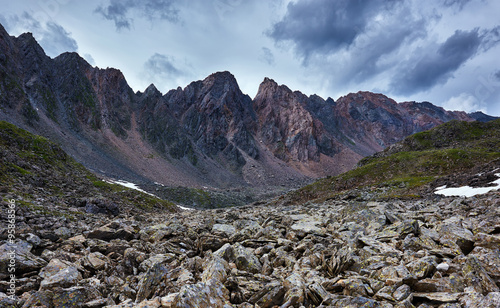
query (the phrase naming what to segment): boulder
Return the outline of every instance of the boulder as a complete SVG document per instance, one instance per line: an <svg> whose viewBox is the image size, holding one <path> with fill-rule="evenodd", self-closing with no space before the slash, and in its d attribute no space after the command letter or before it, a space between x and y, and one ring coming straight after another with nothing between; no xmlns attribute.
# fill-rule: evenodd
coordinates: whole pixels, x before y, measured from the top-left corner
<svg viewBox="0 0 500 308"><path fill-rule="evenodd" d="M228 308L232 307L229 301L229 291L225 288L223 284L216 280L210 280L206 282L200 282L195 284L185 285L181 287L181 288L170 304L171 308L197 308L201 307Z"/></svg>
<svg viewBox="0 0 500 308"><path fill-rule="evenodd" d="M22 308L41 307L59 307L63 308L78 307L93 307L89 305L95 301L101 299L101 294L95 288L88 286L74 286L76 287L64 288L56 288L52 290L42 290L35 292L28 297Z"/></svg>
<svg viewBox="0 0 500 308"><path fill-rule="evenodd" d="M216 233L214 234L219 234L226 237L230 237L236 233L236 229L234 226L227 224L214 224L212 228L212 232Z"/></svg>
<svg viewBox="0 0 500 308"><path fill-rule="evenodd" d="M43 278L39 288L42 290L52 289L58 287L64 288L73 286L77 284L82 278L82 277L75 265L69 262L57 259L52 259L47 266L43 268L40 272L39 276Z"/></svg>
<svg viewBox="0 0 500 308"><path fill-rule="evenodd" d="M263 308L268 308L272 307L276 305L281 305L284 296L286 292L285 288L281 284L281 283L277 281L273 281L265 286L263 289L253 295L248 301L249 302Z"/></svg>
<svg viewBox="0 0 500 308"><path fill-rule="evenodd" d="M463 276L467 285L475 289L479 293L485 295L491 292L499 292L500 290L499 288L491 278L481 264L477 257L473 256L468 256L462 270L463 272Z"/></svg>
<svg viewBox="0 0 500 308"><path fill-rule="evenodd" d="M14 245L6 243L0 246L0 273L4 274L8 272L8 268L11 260L15 260L15 264L16 274L17 275L34 271L37 271L47 264L47 261L41 258L36 256L29 251L30 248L28 248L15 244ZM14 256L13 259L10 257Z"/></svg>
<svg viewBox="0 0 500 308"><path fill-rule="evenodd" d="M110 241L114 239L123 239L128 241L134 238L133 230L129 229L119 228L115 229L107 225L98 228L91 231L87 234L87 238L103 240L104 241Z"/></svg>
<svg viewBox="0 0 500 308"><path fill-rule="evenodd" d="M260 273L262 270L262 265L257 257L252 251L244 247L238 243L233 245L234 253L235 260L234 261L238 269L253 273Z"/></svg>
<svg viewBox="0 0 500 308"><path fill-rule="evenodd" d="M210 280L216 280L222 283L226 281L228 273L230 270L229 264L222 258L217 256L213 256L207 263L201 277L201 282L207 282Z"/></svg>

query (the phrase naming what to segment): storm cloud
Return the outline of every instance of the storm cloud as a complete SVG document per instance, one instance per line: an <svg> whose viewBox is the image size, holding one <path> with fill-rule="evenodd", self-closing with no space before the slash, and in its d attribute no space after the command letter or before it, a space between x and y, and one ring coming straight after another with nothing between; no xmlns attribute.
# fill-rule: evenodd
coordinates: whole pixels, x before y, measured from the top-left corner
<svg viewBox="0 0 500 308"><path fill-rule="evenodd" d="M51 57L55 57L64 52L74 52L78 51L78 45L76 41L68 31L62 26L53 21L43 22L38 21L28 12L24 11L20 16L16 15L12 15L8 17L3 16L0 19L4 24L8 32L18 31L23 32L31 32L43 48L46 54Z"/></svg>
<svg viewBox="0 0 500 308"><path fill-rule="evenodd" d="M76 41L72 38L70 33L61 26L53 22L48 22L44 30L43 31L43 35L40 43L44 48L49 55L54 57L64 52L69 51L78 51L78 45Z"/></svg>
<svg viewBox="0 0 500 308"><path fill-rule="evenodd" d="M182 74L180 70L175 67L174 64L175 60L171 57L166 55L156 53L148 59L144 65L145 69L149 72L154 75L163 75L172 77L176 77Z"/></svg>
<svg viewBox="0 0 500 308"><path fill-rule="evenodd" d="M170 55L155 53L144 63L143 68L144 66L143 74L147 80L149 80L157 85L163 87L164 84L180 84L180 80L181 80L191 75L189 65L184 61L178 61L180 60Z"/></svg>
<svg viewBox="0 0 500 308"><path fill-rule="evenodd" d="M381 10L386 10L393 5L393 1L373 0L359 0L355 1L345 0L321 0L317 1L307 0L301 0L296 2L292 2L288 4L286 14L281 21L274 24L267 34L277 42L289 42L293 43L295 50L306 62L311 55L317 53L328 53L350 45L353 43L357 36L364 32L371 19Z"/></svg>
<svg viewBox="0 0 500 308"><path fill-rule="evenodd" d="M460 8L458 9L463 9L464 6L470 2L472 1L470 0L444 0L443 3L444 5L448 7L452 7L454 6Z"/></svg>
<svg viewBox="0 0 500 308"><path fill-rule="evenodd" d="M98 6L94 12L97 13L107 20L113 21L117 30L127 29L130 30L134 20L134 15L138 12L139 16L147 18L152 21L155 19L166 20L172 22L176 22L179 20L178 13L178 9L175 8L175 4L173 0L143 0L139 1L131 0L124 1L120 0L110 0L108 5L104 6Z"/></svg>
<svg viewBox="0 0 500 308"><path fill-rule="evenodd" d="M301 0L288 5L286 13L283 18L272 26L266 34L274 40L277 45L290 45L304 66L314 68L328 68L331 72L340 77L327 77L328 83L337 85L364 82L397 65L400 61L395 54L417 40L427 38L427 27L440 18L436 15L423 16L414 12L409 2L385 0L365 1L330 0L318 1Z"/></svg>
<svg viewBox="0 0 500 308"><path fill-rule="evenodd" d="M478 32L478 28L471 31L462 31L458 30L435 50L435 52L425 54L419 59L412 59L407 63L408 67L403 67L395 77L391 84L395 92L399 94L412 94L423 90L427 90L437 84L444 84L460 66L476 54L481 43L481 38Z"/></svg>

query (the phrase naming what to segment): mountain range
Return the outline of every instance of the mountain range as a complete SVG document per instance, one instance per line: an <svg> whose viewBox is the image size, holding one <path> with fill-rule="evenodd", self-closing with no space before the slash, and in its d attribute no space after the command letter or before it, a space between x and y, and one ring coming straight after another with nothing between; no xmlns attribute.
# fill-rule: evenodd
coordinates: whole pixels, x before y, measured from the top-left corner
<svg viewBox="0 0 500 308"><path fill-rule="evenodd" d="M108 177L143 183L154 182L167 186L204 187L219 189L237 189L241 187L258 187L267 189L296 187L315 178L339 174L351 169L363 157L374 154L412 134L423 131L452 120L473 121L488 121L495 118L484 114L445 110L428 102L397 102L382 94L367 92L350 93L335 100L331 98L324 99L316 95L306 96L266 77L260 85L257 94L253 99L241 91L234 76L228 72L217 72L200 81L162 93L153 84L142 92L134 92L118 69L93 67L76 53L64 53L54 58L48 57L30 32L13 38L0 24L0 120L5 120L36 134L42 135L59 144L66 152L92 171Z"/></svg>

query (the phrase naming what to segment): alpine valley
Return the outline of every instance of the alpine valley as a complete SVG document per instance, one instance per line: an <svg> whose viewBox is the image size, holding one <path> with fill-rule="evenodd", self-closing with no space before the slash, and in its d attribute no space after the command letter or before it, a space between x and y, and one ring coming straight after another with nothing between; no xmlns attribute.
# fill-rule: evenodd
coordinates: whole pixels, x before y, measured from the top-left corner
<svg viewBox="0 0 500 308"><path fill-rule="evenodd" d="M313 95L309 97L267 78L260 85L257 95L253 99L242 93L233 75L228 72L217 72L204 79L162 94L152 84L143 92L134 93L119 70L111 68L101 69L90 65L76 53L65 53L53 59L46 55L30 32L13 38L0 25L0 118L36 134L44 136L57 143L71 156L94 172L111 178L125 180L160 190L164 187L152 184L159 183L168 187L184 187L247 192L248 201L259 197L252 192L275 193L307 183L312 179L341 173L350 170L361 158L379 151L411 134L425 130L454 119L468 121L493 119L483 114L446 111L427 102L411 102L397 103L384 95L367 92L352 93L334 100Z"/></svg>
<svg viewBox="0 0 500 308"><path fill-rule="evenodd" d="M232 73L222 71L162 95L152 84L143 92L134 93L119 70L94 68L76 53L64 53L53 59L47 56L30 33L13 37L0 25L0 308L7 307L208 308L335 307L500 308L500 120L484 114L447 111L428 102L397 102L381 94L366 92L351 93L336 100L304 95L265 77L254 99L242 93ZM141 187L123 187L129 181Z"/></svg>

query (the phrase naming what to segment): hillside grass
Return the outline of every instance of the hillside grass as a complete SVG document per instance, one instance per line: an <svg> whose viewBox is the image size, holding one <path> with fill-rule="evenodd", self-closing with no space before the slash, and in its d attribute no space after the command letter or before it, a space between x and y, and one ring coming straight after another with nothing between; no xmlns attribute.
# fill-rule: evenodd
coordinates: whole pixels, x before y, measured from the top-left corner
<svg viewBox="0 0 500 308"><path fill-rule="evenodd" d="M428 131L418 133L408 137L400 143L381 152L360 161L357 168L335 177L324 178L291 193L287 196L291 203L301 203L313 200L319 201L339 197L342 193L355 189L365 189L372 190L381 189L384 193L379 197L384 198L419 198L418 189L441 177L468 170L500 158L500 119L486 123L451 121Z"/></svg>
<svg viewBox="0 0 500 308"><path fill-rule="evenodd" d="M98 198L105 199L115 202L122 208L134 208L147 211L159 210L164 211L174 211L178 210L173 202L154 197L138 191L115 184L111 184L103 181L67 154L56 144L43 137L34 135L7 122L0 120L0 185L4 191L21 196L26 203L42 194L46 197L56 198L66 204L70 203L70 199L81 198Z"/></svg>

